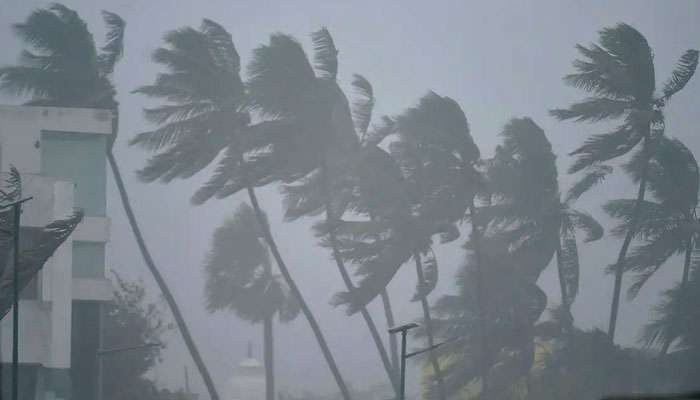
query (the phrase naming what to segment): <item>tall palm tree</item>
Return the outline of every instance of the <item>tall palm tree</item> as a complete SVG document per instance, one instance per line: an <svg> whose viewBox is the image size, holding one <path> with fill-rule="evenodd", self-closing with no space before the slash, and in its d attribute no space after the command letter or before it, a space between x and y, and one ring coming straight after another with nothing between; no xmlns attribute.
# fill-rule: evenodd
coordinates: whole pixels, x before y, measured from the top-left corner
<svg viewBox="0 0 700 400"><path fill-rule="evenodd" d="M115 65L122 55L125 23L117 14L103 11L107 32L105 44L98 51L86 24L75 11L56 3L45 9L38 9L31 13L25 22L14 26L15 32L32 50L23 50L18 65L0 68L0 90L20 96L31 96L26 105L46 106L101 108L113 110L113 131L107 151L107 158L114 177L123 207L143 258L167 302L186 345L203 379L212 400L219 399L206 365L201 357L174 297L152 258L142 235L128 197L112 147L118 131L118 104L115 98L116 92L111 79Z"/></svg>
<svg viewBox="0 0 700 400"><path fill-rule="evenodd" d="M204 20L200 29L184 28L170 32L164 37L168 46L156 50L153 54L154 61L166 67L169 71L159 74L153 84L138 88L136 92L165 101L164 105L144 110L146 118L159 126L155 129L138 135L130 141L155 153L139 173L142 180L168 182L176 178L189 178L211 163L222 153L218 167L206 185L196 192L192 199L193 203L200 204L213 197L225 198L245 189L247 193L266 243L286 283L299 303L301 310L308 322L344 399L349 400L349 392L319 325L291 275L273 237L257 198L254 188L282 179L286 173L285 161L265 158L259 153L268 145L278 148L289 149L295 146L294 124L281 120L266 120L252 125L248 106L249 95L240 77L240 59L229 33L220 25L210 20Z"/></svg>
<svg viewBox="0 0 700 400"><path fill-rule="evenodd" d="M273 272L269 257L269 250L264 243L264 237L255 213L251 207L244 203L237 210L233 217L226 220L214 233L210 252L205 265L206 279L205 295L208 311L213 312L223 310L233 311L241 318L250 322L263 324L264 362L266 377L266 400L275 400L274 371L274 347L273 320L276 315L281 322L288 322L294 319L300 311L298 303L281 277Z"/></svg>
<svg viewBox="0 0 700 400"><path fill-rule="evenodd" d="M440 232L443 241L455 240L460 234L451 224L468 218L471 223L471 242L473 246L476 286L478 293L476 298L479 303L484 299L481 262L482 253L480 247L483 225L474 202L476 195L483 190L483 179L478 167L480 153L470 134L469 125L463 111L453 99L430 92L419 100L416 106L408 109L395 118L397 139L390 144L391 154L398 164L407 183L408 198L413 200L414 208L419 218L412 228L423 243L432 235ZM416 271L419 277L419 289L415 299L421 299L426 321L431 319L425 298L431 286L422 279L421 255L430 255L424 243L424 249L414 246L412 255L416 263ZM481 377L484 388L488 387L488 367L487 352L479 352ZM442 383L442 375L437 373L439 395L444 396L444 391L449 391L449 384ZM481 324L479 336L482 348L488 348L486 330ZM479 318L485 325L487 318L485 304L478 304ZM437 274L434 258L428 257L431 275ZM428 323L427 335L430 346L434 341L432 334L432 323ZM435 372L439 372L440 367L432 351L432 362ZM429 280L437 280L436 275Z"/></svg>
<svg viewBox="0 0 700 400"><path fill-rule="evenodd" d="M635 281L630 287L628 293L631 298L635 297L648 280L675 254L684 254L684 260L679 291L683 292L689 280L692 257L696 247L697 225L698 221L696 211L699 199L700 173L697 162L689 149L680 140L663 137L659 140L656 150L649 161L648 174L648 187L654 200L644 200L638 224L636 236L642 243L633 248L626 264L627 269L636 273ZM632 218L635 200L631 199L611 200L605 206L605 210L613 217L622 222L612 231L619 236L623 235L629 228ZM664 340L661 353L666 354L672 340ZM639 169L634 167L632 174Z"/></svg>
<svg viewBox="0 0 700 400"><path fill-rule="evenodd" d="M503 144L498 146L495 157L488 162L487 172L493 205L485 210L491 221L506 234L513 250L520 253L518 259L532 270L526 274L536 276L549 264L551 257L555 254L564 314L572 324L570 309L578 291L579 260L576 236L576 229L585 232L584 242L599 240L603 234L603 227L588 214L573 208L569 199L560 200L556 157L544 132L531 118L517 118L509 121L502 132Z"/></svg>
<svg viewBox="0 0 700 400"><path fill-rule="evenodd" d="M284 135L270 135L271 143L252 158L258 169L272 167L280 172L273 177L288 183L284 186L287 219L292 220L305 216L326 213L322 229L332 251L333 258L347 290L352 292L356 289L340 253L335 228L346 209L351 186L347 182L361 145L355 133L348 100L336 82L338 64L337 51L328 29L324 28L312 34L315 53L315 65L311 64L299 43L289 36L278 34L272 35L269 44L258 47L249 66L248 95L251 109L263 117L278 123L286 121L292 126ZM360 312L369 330L383 366L397 394L396 375L374 320L365 307L361 307ZM219 191L226 190L226 183L217 185Z"/></svg>
<svg viewBox="0 0 700 400"><path fill-rule="evenodd" d="M639 186L632 219L614 266L615 279L608 331L610 338L614 341L622 281L628 249L637 229L647 186L649 160L655 150L655 142L664 132L664 107L673 95L682 90L692 77L698 64L698 50L688 50L681 57L676 68L659 93L657 91L652 51L643 35L628 24L621 23L613 27L604 28L599 34L599 43L588 46L576 45L583 58L574 62L575 73L567 75L564 79L567 84L591 94L588 98L565 109L552 110L552 115L561 120L572 119L579 122L597 122L607 120L624 120L613 132L592 136L580 147L572 153L576 158L568 172L573 173L582 172L584 177L571 189L571 197L577 197L601 181L612 172L611 161L634 151L641 160L638 165Z"/></svg>

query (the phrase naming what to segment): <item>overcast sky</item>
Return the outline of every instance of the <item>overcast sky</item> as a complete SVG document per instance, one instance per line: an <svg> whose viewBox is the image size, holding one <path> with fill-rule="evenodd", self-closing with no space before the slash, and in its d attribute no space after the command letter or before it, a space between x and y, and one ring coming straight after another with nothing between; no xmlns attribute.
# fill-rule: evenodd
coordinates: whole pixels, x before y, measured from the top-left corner
<svg viewBox="0 0 700 400"><path fill-rule="evenodd" d="M566 155L590 134L604 132L605 127L557 122L547 114L548 109L567 105L582 94L564 86L560 78L571 70L575 44L596 41L598 29L623 21L633 25L646 36L655 54L658 81L662 83L685 48L700 48L700 2L694 1L393 1L137 0L65 1L87 21L99 44L104 34L99 12L102 8L119 13L127 22L125 54L114 75L121 105L120 136L115 147L134 206L155 259L169 282L219 387L223 391L233 368L245 355L245 342L253 339L259 356L262 327L249 325L226 313L210 315L203 309L202 261L214 228L245 198L235 197L194 208L189 203L190 194L207 178L207 171L187 181L145 185L136 179L133 172L143 165L146 154L125 144L135 134L151 128L142 118L141 109L148 104L142 96L129 93L137 86L150 83L160 68L150 61L150 53L161 44L163 32L183 26L198 26L202 18L210 18L228 28L245 65L251 51L275 32L289 33L299 39L309 51L309 33L325 25L331 31L339 51L339 80L347 88L353 73L361 73L373 83L377 100L376 115L394 114L411 105L430 89L459 101L470 122L474 138L484 154L489 155L499 140L498 133L509 118L529 116L544 128L557 153L563 189L571 180L562 173L571 161ZM280 198L275 187L261 191L262 203L268 213L282 251L319 320L344 375L353 386L362 387L383 381L385 377L362 319L331 307L328 300L343 286L327 252L318 248L309 230L311 220L283 224ZM277 368L280 389L334 391L333 382L303 317L277 330ZM620 241L608 237L599 243L583 247L581 289L574 311L578 325L606 328L612 284L611 276L603 276L602 269L614 261ZM157 293L130 233L114 188L110 186L108 209L113 222L107 265L130 277L142 277L153 293ZM639 327L647 318L656 294L680 276L680 262L668 265L633 303L622 302L618 339L625 344L634 344ZM698 99L700 84L697 78L668 105L667 134L680 138L694 151L700 153ZM20 47L9 26L48 2L31 0L3 0L0 4L0 65L15 63ZM189 365L194 388L206 395L177 333L169 335L165 363L154 372L160 384L173 388L182 387L183 365ZM409 302L415 283L411 268L399 274L390 287L399 323L419 316L419 304ZM580 207L600 216L601 200L630 195L632 189L624 177L617 177L580 201ZM439 248L440 284L433 297L453 290L452 278L464 255L458 244ZM554 271L550 268L539 281L553 303L559 301ZM379 306L371 306L382 331L385 326ZM6 97L2 103L17 102Z"/></svg>

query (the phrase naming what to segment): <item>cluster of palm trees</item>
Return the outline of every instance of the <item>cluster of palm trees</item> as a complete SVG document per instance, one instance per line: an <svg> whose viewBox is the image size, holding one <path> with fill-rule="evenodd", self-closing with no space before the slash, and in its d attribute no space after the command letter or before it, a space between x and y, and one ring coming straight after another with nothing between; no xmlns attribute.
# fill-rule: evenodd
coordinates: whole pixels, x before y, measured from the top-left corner
<svg viewBox="0 0 700 400"><path fill-rule="evenodd" d="M598 395L613 390L648 388L653 380L631 372L644 361L652 369L669 363L684 372L671 377L681 384L691 384L693 363L700 360L700 315L695 311L700 257L696 252L698 185L700 177L694 156L680 141L665 136L663 107L691 80L698 62L698 51L688 50L659 92L656 87L652 52L642 34L625 23L601 30L598 43L577 48L582 56L564 81L591 96L551 115L580 122L622 121L613 132L591 136L575 151L570 173L582 176L563 197L560 191L554 153L545 133L531 118L514 118L501 130L502 141L491 158L483 158L461 107L453 99L431 92L406 111L374 120L375 93L368 79L356 74L352 81L355 101L350 102L337 82L339 58L331 33L324 28L312 33L313 55L311 60L297 40L278 33L254 50L245 74L230 34L218 23L205 19L199 28L186 27L169 32L151 58L164 69L153 82L134 91L160 102L143 113L155 129L135 135L129 142L153 153L138 175L145 183L190 178L216 162L211 178L191 196L194 205L247 193L250 205L239 205L232 217L216 230L206 265L206 300L209 311L231 310L248 322L263 322L268 400L275 398L273 363L273 320L289 321L301 313L308 323L344 400L352 398L319 324L277 246L271 226L259 204L256 190L273 184L282 188L286 219L318 218L313 228L320 245L328 249L346 288L333 296L333 303L363 318L388 381L398 394L398 356L396 342L381 334L367 304L380 298L388 325L395 324L387 286L402 266L414 267L417 283L413 300L420 304L423 335L429 347L442 340L450 343L428 352L425 396L442 400L458 396L492 398ZM31 97L29 105L118 108L110 75L122 52L125 22L113 13L104 13L108 34L105 45L98 50L85 24L75 12L59 4L33 12L15 31L33 50L23 52L19 65L0 69L0 89ZM624 238L617 261L609 267L615 281L608 332L583 331L575 327L571 308L579 289L579 232L585 243L603 238L604 228L590 215L575 208L575 200L605 179L619 164L639 187L637 198L608 201L603 209L620 222L610 232ZM660 345L658 361L613 344L624 273L636 274L629 294L634 296L650 277L676 253L685 254L681 282L665 294L655 318L644 330L647 346ZM140 232L111 148L107 154L128 219L142 254L164 296L213 400L220 399L183 317ZM455 280L459 292L428 301L439 277L435 247L464 237L465 261ZM548 296L536 285L541 272L554 261L560 282L561 305L542 323Z"/></svg>

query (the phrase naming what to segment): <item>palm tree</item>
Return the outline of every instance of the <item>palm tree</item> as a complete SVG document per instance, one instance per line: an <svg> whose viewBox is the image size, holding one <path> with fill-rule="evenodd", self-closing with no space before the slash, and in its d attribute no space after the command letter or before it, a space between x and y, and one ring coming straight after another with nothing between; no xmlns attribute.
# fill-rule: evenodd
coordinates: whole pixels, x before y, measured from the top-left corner
<svg viewBox="0 0 700 400"><path fill-rule="evenodd" d="M16 34L34 50L23 50L18 65L0 68L0 90L19 96L31 96L26 105L101 108L113 110L113 131L107 151L107 158L115 180L122 204L143 258L167 302L186 345L203 379L212 400L219 399L206 365L201 357L174 297L152 258L141 233L124 185L113 150L118 128L118 104L115 98L116 91L110 79L116 63L122 56L125 23L118 15L108 12L102 12L107 28L106 44L98 50L85 23L76 12L60 4L54 4L45 9L38 9L31 13L25 22L14 26Z"/></svg>
<svg viewBox="0 0 700 400"><path fill-rule="evenodd" d="M473 244L476 286L480 291L482 276L480 243L484 223L478 215L474 200L476 196L483 188L481 175L478 170L479 150L472 139L466 117L458 104L450 98L431 92L420 99L417 106L410 108L395 118L396 140L390 143L391 154L398 164L405 181L404 192L409 209L416 210L412 225L404 222L404 230L411 233L414 244L409 253L415 261L418 278L418 289L414 299L421 299L427 327L425 331L430 347L434 344L432 320L426 298L437 278L437 264L430 248L430 236L440 234L443 242L454 240L459 237L459 231L452 225L468 217L471 222L471 243ZM440 397L445 397L450 385L443 382L440 366L435 352L430 352L431 360L438 382L437 389ZM486 352L480 352L480 368L483 387L488 387L488 362ZM489 347L484 326L479 335L482 348ZM485 304L478 307L480 321L486 322ZM428 274L424 274L421 256L426 256L426 265ZM481 292L476 297L479 302L485 297Z"/></svg>
<svg viewBox="0 0 700 400"><path fill-rule="evenodd" d="M239 317L252 323L263 323L264 354L266 378L266 400L275 400L274 377L274 349L273 320L276 314L282 323L294 320L300 311L298 303L281 277L273 272L269 257L269 251L264 242L264 235L258 224L256 215L252 208L244 203L237 210L233 217L225 221L214 233L210 252L205 265L205 270L207 278L205 292L207 308L210 312L225 310L234 311Z"/></svg>
<svg viewBox="0 0 700 400"><path fill-rule="evenodd" d="M193 203L200 204L213 197L224 198L243 190L247 192L266 243L287 285L294 295L318 342L324 357L344 398L349 400L349 392L321 330L279 251L259 204L254 188L279 180L286 173L284 160L267 160L260 152L267 145L285 148L295 145L294 125L283 120L268 120L253 124L247 105L249 95L240 77L240 60L230 35L222 26L210 20L204 20L200 29L184 28L170 32L164 37L168 47L159 48L153 54L154 61L165 66L169 71L159 74L154 84L141 87L135 91L165 101L164 105L144 110L146 118L159 126L155 130L141 133L131 140L131 144L136 144L156 153L139 172L141 179L148 182L157 181L168 182L176 178L189 178L201 170L223 153L217 169L207 184L195 193L192 199Z"/></svg>
<svg viewBox="0 0 700 400"><path fill-rule="evenodd" d="M697 366L700 361L700 314L697 306L700 289L700 280L698 276L700 264L695 253L688 281L682 283L678 283L664 293L662 299L655 308L655 316L644 328L641 339L648 346L660 344L667 349L670 343L676 343L675 350L656 360L658 364L656 372L662 382L669 382L674 385L673 390L687 391L697 389Z"/></svg>
<svg viewBox="0 0 700 400"><path fill-rule="evenodd" d="M278 34L272 35L269 44L258 47L249 66L248 92L251 109L263 117L278 123L286 121L290 126L283 135L270 135L272 143L253 157L258 169L275 168L279 173L272 178L287 182L284 188L287 220L292 220L305 216L325 213L325 221L321 230L328 241L335 262L347 290L354 293L356 288L348 272L341 254L335 229L347 206L351 186L348 181L361 146L354 130L350 108L346 97L336 82L338 63L336 49L329 31L324 28L312 34L315 53L315 66L311 64L299 43L289 36ZM373 319L365 307L361 307L360 312L370 332L384 369L397 394L396 374ZM225 184L217 184L218 190L226 190Z"/></svg>
<svg viewBox="0 0 700 400"><path fill-rule="evenodd" d="M642 240L641 244L633 248L626 264L627 269L636 273L635 282L630 286L628 294L633 299L645 284L668 260L673 254L685 254L681 282L678 289L682 294L689 280L692 256L696 246L698 190L700 183L700 174L697 162L689 149L680 140L663 137L659 140L656 150L649 161L648 174L648 187L655 201L646 200L642 203L641 214L637 226L637 237ZM632 199L610 200L605 206L605 210L613 217L622 222L612 231L619 236L623 235L629 228L635 201ZM666 353L673 339L663 340L661 355ZM639 169L634 167L632 174Z"/></svg>
<svg viewBox="0 0 700 400"><path fill-rule="evenodd" d="M569 199L560 200L556 160L551 145L542 129L529 118L517 118L510 120L501 133L505 141L496 150L496 155L489 161L487 172L493 204L484 211L507 239L521 264L529 265L527 274L537 276L548 265L552 255L556 255L556 262L560 285L563 315L573 324L570 309L578 292L579 260L576 236L576 229L586 233L585 242L595 241L603 236L603 227L587 213L574 209Z"/></svg>
<svg viewBox="0 0 700 400"><path fill-rule="evenodd" d="M577 159L569 169L570 173L583 172L583 178L571 188L570 197L575 198L606 178L613 171L608 162L634 151L641 160L638 165L639 187L635 203L635 209L614 267L615 279L608 332L610 338L614 341L622 281L628 249L637 229L647 186L649 158L654 154L657 139L664 134L664 124L663 109L672 96L684 88L693 76L698 63L698 50L688 50L681 57L676 68L662 88L661 93L657 94L652 51L643 35L627 24L621 23L615 26L603 29L599 35L599 43L588 46L576 45L583 59L574 61L576 72L563 78L567 84L591 94L588 98L565 109L552 110L552 114L558 119L593 122L608 120L624 120L613 132L592 136L580 147L572 153Z"/></svg>

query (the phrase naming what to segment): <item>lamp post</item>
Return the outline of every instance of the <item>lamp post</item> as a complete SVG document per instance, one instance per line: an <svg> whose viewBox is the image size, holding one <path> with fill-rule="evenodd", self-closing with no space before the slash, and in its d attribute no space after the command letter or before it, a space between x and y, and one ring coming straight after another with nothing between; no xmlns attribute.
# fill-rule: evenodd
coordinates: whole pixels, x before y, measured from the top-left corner
<svg viewBox="0 0 700 400"><path fill-rule="evenodd" d="M401 333L401 337L402 341L401 346L401 357L400 396L398 400L405 400L405 386L406 364L407 359L415 356L435 349L448 343L458 340L458 338L452 338L424 349L418 350L410 353L406 353L406 344L407 332L412 329L419 327L419 325L415 323L409 323L403 325L391 328L387 331L391 334Z"/></svg>
<svg viewBox="0 0 700 400"><path fill-rule="evenodd" d="M20 224L21 208L22 204L32 199L34 197L28 197L17 201L3 205L0 210L6 210L11 208L13 213L13 227L11 231L1 230L5 233L9 233L13 239L13 330L12 353L12 369L11 400L18 400L19 352L19 256Z"/></svg>

